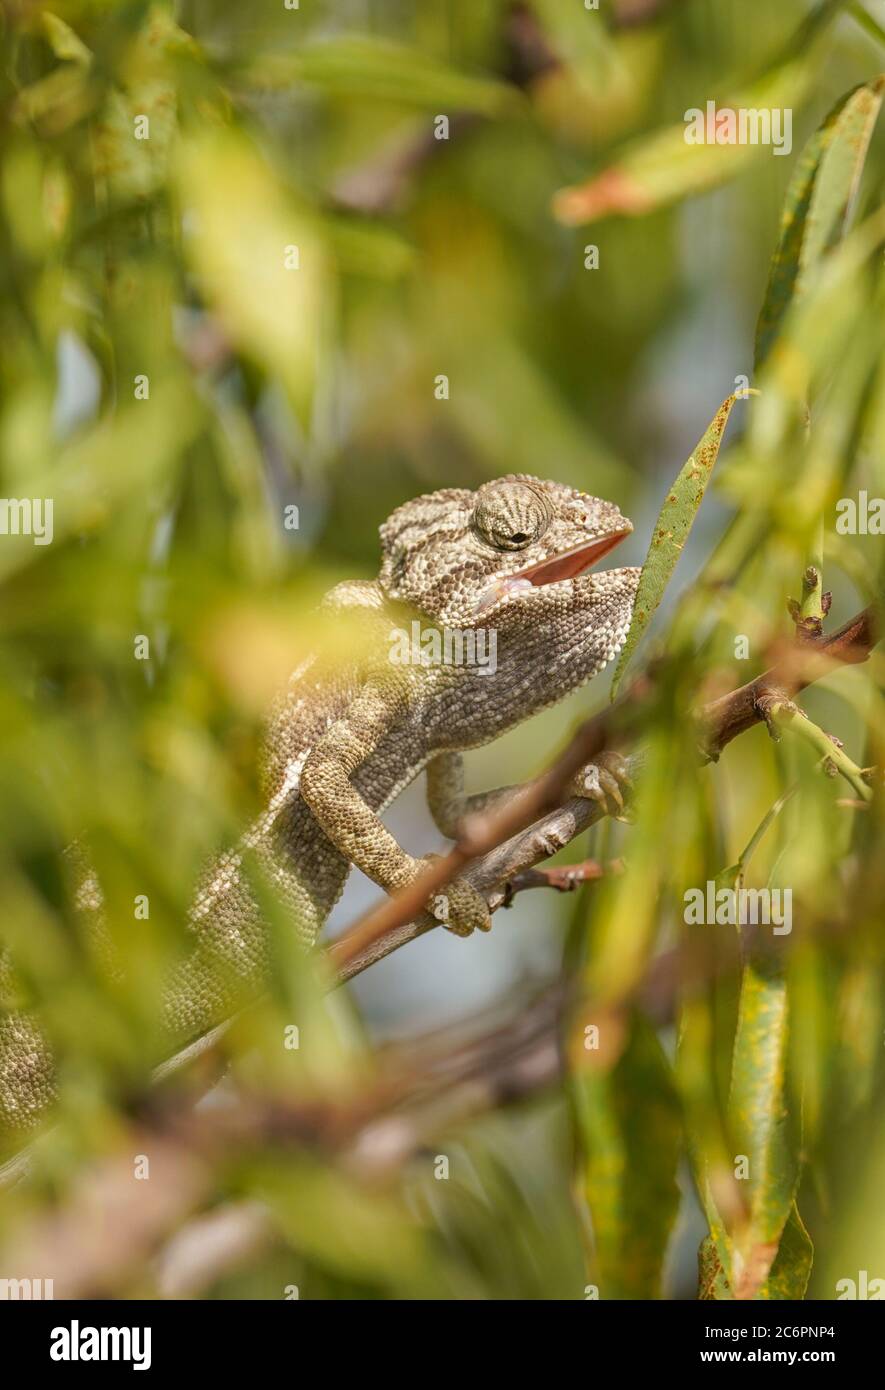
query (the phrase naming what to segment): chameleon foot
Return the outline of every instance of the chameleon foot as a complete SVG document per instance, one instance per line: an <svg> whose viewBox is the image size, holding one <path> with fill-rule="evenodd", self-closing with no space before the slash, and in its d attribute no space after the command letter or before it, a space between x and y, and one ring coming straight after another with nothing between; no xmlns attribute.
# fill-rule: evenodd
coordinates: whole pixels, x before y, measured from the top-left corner
<svg viewBox="0 0 885 1390"><path fill-rule="evenodd" d="M605 751L598 755L597 760L584 766L572 780L568 790L570 795L591 799L597 802L607 814L622 820L626 818L625 801L632 787L632 782L627 761L621 754L613 751Z"/></svg>
<svg viewBox="0 0 885 1390"><path fill-rule="evenodd" d="M430 898L424 907L443 926L457 936L465 937L471 935L474 930L487 931L491 930L491 915L485 898L465 880L458 878L449 883ZM416 862L417 872L423 872L427 865L437 860L438 855L428 855Z"/></svg>

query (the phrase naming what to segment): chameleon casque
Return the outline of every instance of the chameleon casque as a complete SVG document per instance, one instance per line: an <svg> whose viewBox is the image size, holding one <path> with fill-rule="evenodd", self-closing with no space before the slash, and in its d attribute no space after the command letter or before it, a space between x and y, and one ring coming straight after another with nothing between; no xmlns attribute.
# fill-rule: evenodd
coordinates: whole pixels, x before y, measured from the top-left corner
<svg viewBox="0 0 885 1390"><path fill-rule="evenodd" d="M211 864L198 888L187 927L193 941L165 990L163 1029L171 1050L211 1028L263 990L270 966L266 932L242 862L248 852L260 866L304 946L313 945L354 864L390 894L418 874L424 863L405 852L379 818L385 807L424 769L433 820L444 835L453 836L460 817L489 805L510 788L467 797L463 791L461 751L489 741L584 684L615 656L626 638L640 569L590 570L633 529L615 505L562 484L514 474L476 489L446 488L400 506L381 527L382 563L377 580L339 583L322 602L331 622L348 610L370 625L370 640L350 664L327 669L310 658L293 674L268 723L263 783L267 807L238 846ZM0 1015L0 1143L26 1135L47 1113L54 1087L51 1054L33 1014ZM493 673L474 666L424 662L396 664L390 658L392 628L404 628L415 618L438 628L495 632L497 665ZM448 886L446 927L460 935L491 927L487 902L463 880ZM617 790L616 770L602 759L581 772L569 794L604 798ZM101 931L101 888L87 864L76 889L76 905Z"/></svg>

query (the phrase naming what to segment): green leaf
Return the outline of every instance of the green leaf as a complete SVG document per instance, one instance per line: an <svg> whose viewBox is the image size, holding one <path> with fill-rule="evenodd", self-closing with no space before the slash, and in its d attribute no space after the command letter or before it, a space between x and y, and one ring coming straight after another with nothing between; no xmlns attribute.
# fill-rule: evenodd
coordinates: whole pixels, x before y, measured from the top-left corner
<svg viewBox="0 0 885 1390"><path fill-rule="evenodd" d="M493 115L518 101L513 88L490 78L465 74L409 46L375 38L344 36L309 44L289 51L260 54L237 73L238 79L250 88L265 89L289 88L297 81L318 87L329 93L391 101L427 109L458 109Z"/></svg>
<svg viewBox="0 0 885 1390"><path fill-rule="evenodd" d="M143 403L132 401L119 407L114 416L105 416L61 450L55 468L32 472L35 483L54 499L54 541L100 532L112 526L116 511L162 488L177 467L179 455L195 437L203 418L200 402L181 378L151 383L151 428L146 430ZM0 553L0 579L34 563L39 556L29 535L9 536ZM120 468L120 458L129 460L125 469Z"/></svg>
<svg viewBox="0 0 885 1390"><path fill-rule="evenodd" d="M399 235L380 224L361 223L354 218L325 217L323 225L330 249L342 272L384 280L396 279L408 272L415 263L416 254L414 248Z"/></svg>
<svg viewBox="0 0 885 1390"><path fill-rule="evenodd" d="M813 1245L794 1202L782 1236L777 1254L767 1279L754 1295L755 1301L774 1300L787 1300L800 1301L805 1298L813 1261ZM729 1301L733 1299L733 1293L721 1261L718 1247L711 1235L702 1241L699 1251L699 1300Z"/></svg>
<svg viewBox="0 0 885 1390"><path fill-rule="evenodd" d="M733 1154L723 1122L716 1074L717 1002L711 988L685 998L680 1014L676 1070L682 1096L688 1140L688 1151L699 1200L707 1220L709 1232L699 1254L701 1288L715 1276L709 1268L710 1252L715 1252L716 1264L726 1280L731 1267L732 1244L726 1222L733 1227L744 1219L741 1185L735 1177ZM721 1296L701 1292L700 1297Z"/></svg>
<svg viewBox="0 0 885 1390"><path fill-rule="evenodd" d="M802 291L804 279L824 254L844 236L885 88L885 75L873 81L856 87L837 103L807 143L798 162L785 197L779 241L771 265L768 284L758 322L756 338L756 367L768 354L790 303Z"/></svg>
<svg viewBox="0 0 885 1390"><path fill-rule="evenodd" d="M75 32L63 19L49 11L44 11L41 17L46 39L55 56L62 60L87 65L92 61L92 53Z"/></svg>
<svg viewBox="0 0 885 1390"><path fill-rule="evenodd" d="M676 1176L682 1141L681 1113L670 1067L651 1025L634 1016L625 1048L610 1073L588 1068L574 1075L573 1092L579 1152L578 1186L585 1196L592 1220L600 1298L659 1298L663 1263L679 1200Z"/></svg>
<svg viewBox="0 0 885 1390"><path fill-rule="evenodd" d="M717 1246L712 1236L708 1235L701 1243L698 1254L699 1278L699 1289L698 1298L702 1301L729 1301L732 1297L730 1287L722 1264Z"/></svg>
<svg viewBox="0 0 885 1390"><path fill-rule="evenodd" d="M756 143L717 144L708 138L704 144L688 143L686 120L628 144L621 157L585 183L558 191L554 198L554 214L561 222L577 226L611 214L638 216L720 184L735 176L759 151L771 151L769 146ZM805 18L764 74L741 91L716 100L717 109L756 112L797 108L811 89L825 52L824 37L844 0L822 0Z"/></svg>
<svg viewBox="0 0 885 1390"><path fill-rule="evenodd" d="M557 220L568 225L583 225L609 215L638 216L719 185L735 177L753 159L763 152L771 154L770 146L757 143L717 144L707 136L705 143L688 143L688 125L684 120L627 145L620 158L583 183L560 190L554 197L553 210ZM810 87L814 72L807 58L774 70L757 83L717 103L720 109L758 111L789 110L799 105Z"/></svg>
<svg viewBox="0 0 885 1390"><path fill-rule="evenodd" d="M249 1176L267 1202L284 1236L307 1258L340 1275L416 1297L433 1298L439 1296L439 1263L434 1264L432 1245L425 1230L413 1220L401 1198L395 1192L367 1190L330 1165L326 1166L306 1155L290 1158L285 1165L260 1159Z"/></svg>
<svg viewBox="0 0 885 1390"><path fill-rule="evenodd" d="M767 950L751 952L743 971L733 1052L728 1121L732 1163L746 1167L737 1186L748 1189L748 1202L742 1210L734 1205L735 1194L723 1180L726 1168L718 1134L707 1132L699 1145L692 1145L699 1191L710 1231L699 1252L699 1298L803 1298L811 1267L811 1245L793 1201L799 1171L788 1133L786 1078L788 1037L786 977L781 959ZM773 803L735 864L717 874L715 887L741 887L746 866L765 833L795 793L795 785ZM689 1020L697 1013L697 1005L683 1009ZM717 1169L719 1191L714 1193L712 1174Z"/></svg>
<svg viewBox="0 0 885 1390"><path fill-rule="evenodd" d="M710 425L677 477L664 502L654 528L651 541L639 581L630 629L615 668L611 690L613 699L630 658L661 600L692 526L706 489L733 404L740 397L735 392L723 402Z"/></svg>
<svg viewBox="0 0 885 1390"><path fill-rule="evenodd" d="M333 303L334 279L323 227L313 213L289 197L269 166L246 140L232 133L212 133L192 137L184 145L178 171L181 197L190 215L186 251L205 298L236 348L284 383L301 420L309 421L320 362L323 330Z"/></svg>
<svg viewBox="0 0 885 1390"><path fill-rule="evenodd" d="M785 1300L800 1300L805 1297L813 1261L813 1244L800 1216L797 1206L793 1203L780 1243L777 1255L768 1278L757 1296L758 1299Z"/></svg>
<svg viewBox="0 0 885 1390"><path fill-rule="evenodd" d="M790 1142L785 1084L787 1049L787 984L781 960L771 952L756 951L747 961L743 973L733 1060L729 1109L730 1127L737 1154L748 1160L749 1220L735 1238L732 1260L734 1290L738 1298L753 1298L769 1276L794 1199L799 1167Z"/></svg>

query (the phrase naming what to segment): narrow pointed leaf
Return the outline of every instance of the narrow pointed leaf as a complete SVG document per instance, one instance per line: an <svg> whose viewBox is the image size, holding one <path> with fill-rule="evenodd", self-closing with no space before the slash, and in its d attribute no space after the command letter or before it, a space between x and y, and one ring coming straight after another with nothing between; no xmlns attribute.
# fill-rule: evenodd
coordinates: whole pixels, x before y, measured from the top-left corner
<svg viewBox="0 0 885 1390"><path fill-rule="evenodd" d="M184 143L179 160L179 188L188 213L187 253L202 294L235 348L285 384L297 415L309 423L322 355L323 332L334 296L334 279L323 226L310 209L290 198L257 148L238 136L209 132L194 136Z"/></svg>
<svg viewBox="0 0 885 1390"><path fill-rule="evenodd" d="M779 243L773 257L766 292L758 322L756 340L756 361L757 367L768 354L792 299L797 296L810 269L844 235L885 89L885 75L855 88L838 102L804 147L785 196Z"/></svg>
<svg viewBox="0 0 885 1390"><path fill-rule="evenodd" d="M246 86L264 90L287 88L302 82L334 95L384 100L425 109L457 109L491 116L520 102L513 88L492 78L464 72L409 45L372 37L343 35L309 43L298 48L253 56L238 72L238 79Z"/></svg>
<svg viewBox="0 0 885 1390"><path fill-rule="evenodd" d="M676 1173L681 1150L681 1122L679 1105L670 1067L651 1026L636 1017L621 1057L608 1073L595 1066L576 1073L573 1084L579 1154L578 1185L585 1198L592 1220L600 1298L660 1298L663 1263L679 1202Z"/></svg>
<svg viewBox="0 0 885 1390"><path fill-rule="evenodd" d="M767 1278L754 1295L755 1301L776 1300L798 1301L805 1298L813 1261L813 1248L811 1240L794 1202L780 1242L778 1252ZM717 1244L712 1236L707 1236L701 1244L699 1251L699 1300L729 1301L734 1298Z"/></svg>
<svg viewBox="0 0 885 1390"><path fill-rule="evenodd" d="M631 625L615 669L612 682L612 699L632 654L660 603L698 511L717 457L721 441L733 404L740 397L733 393L723 402L710 425L678 475L664 502L657 520L639 581Z"/></svg>
<svg viewBox="0 0 885 1390"><path fill-rule="evenodd" d="M788 1019L786 978L781 960L770 951L753 953L744 968L734 1049L729 1113L736 1154L747 1159L749 1171L750 1218L735 1245L732 1263L734 1293L739 1298L754 1298L769 1276L793 1202L799 1168L789 1137L785 1082Z"/></svg>
<svg viewBox="0 0 885 1390"><path fill-rule="evenodd" d="M758 134L738 143L718 143L718 114L727 109L755 121L762 112L793 112L813 87L824 54L827 30L841 7L842 0L822 0L805 18L769 67L757 80L715 102L716 119L706 119L703 143L693 143L685 136L690 127L689 118L630 143L618 159L584 183L559 190L553 201L554 215L564 224L581 225L611 214L639 216L730 180L761 152L769 154L777 145L761 143ZM783 155L791 153L786 126L780 132Z"/></svg>
<svg viewBox="0 0 885 1390"><path fill-rule="evenodd" d="M692 126L685 120L630 143L616 160L583 183L562 189L554 196L553 207L555 218L566 225L584 225L609 215L640 216L729 181L761 154L771 154L771 146L752 142L716 143L716 126L704 113L704 142L692 142ZM789 63L767 75L760 82L716 105L718 111L752 112L790 110L801 103L813 76L808 64Z"/></svg>

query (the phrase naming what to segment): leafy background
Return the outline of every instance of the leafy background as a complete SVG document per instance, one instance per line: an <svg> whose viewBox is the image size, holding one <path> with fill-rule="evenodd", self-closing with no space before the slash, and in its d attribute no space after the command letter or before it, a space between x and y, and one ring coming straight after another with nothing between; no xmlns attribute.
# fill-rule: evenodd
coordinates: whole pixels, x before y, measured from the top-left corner
<svg viewBox="0 0 885 1390"><path fill-rule="evenodd" d="M4 1006L38 1009L60 1062L56 1124L34 1149L31 1175L0 1194L0 1232L39 1251L49 1215L76 1211L84 1175L122 1153L130 1169L151 1088L159 983L180 945L192 886L207 853L234 838L260 806L256 770L263 715L282 679L319 640L313 603L337 579L375 573L378 523L400 502L420 492L526 470L615 499L637 525L625 563L641 563L661 503L721 403L746 376L763 394L737 404L710 490L635 669L654 651L674 654L644 728L647 762L631 827L604 823L562 857L625 857L626 871L568 897L524 893L483 941L429 933L332 997L285 945L275 993L224 1042L230 1073L204 1106L244 1096L353 1116L389 1065L420 1067L430 1029L444 1051L526 1009L561 975L586 984L603 1042L582 1048L583 1014L563 1030L563 1073L535 1095L491 1098L467 1118L441 1110L398 1161L380 1162L369 1146L267 1139L204 1154L206 1172L163 1233L112 1257L99 1248L85 1290L115 1294L343 1298L482 1298L697 1297L699 1244L704 1295L835 1298L837 1280L884 1277L882 805L821 774L815 749L754 729L700 769L687 709L763 671L810 557L822 558L833 627L882 592L880 538L836 533L837 499L885 492L881 185L885 138L875 126L885 39L883 5L603 0L598 13L566 0L262 4L18 3L4 7L0 187L0 448L3 496L53 496L55 543L4 536L0 545L0 856ZM732 869L782 792L796 786L746 864L747 884L792 886L795 926L786 948L722 970L735 930L684 927L683 892ZM882 662L877 655L818 684L803 705L861 767L881 762ZM605 701L607 678L469 759L471 787L511 782L539 771L579 717ZM792 108L794 149L685 146L682 113L713 99ZM63 891L59 851L80 835L91 844L126 975L107 977ZM190 1284L168 1282L173 1235L203 1250L210 1222L257 1209L260 1235ZM662 1019L634 995L653 960L680 941L706 965ZM437 839L415 786L387 817L407 849L424 853ZM164 1168L156 1132L155 1173L120 1197L135 1208L159 1189L188 1190L186 1159ZM356 874L330 928L352 921L377 893ZM278 1037L295 1016L303 1046L283 1054ZM749 1156L750 1179L734 1182L736 1154ZM132 916L138 894L150 897L149 920ZM150 638L150 660L134 659L137 636Z"/></svg>

